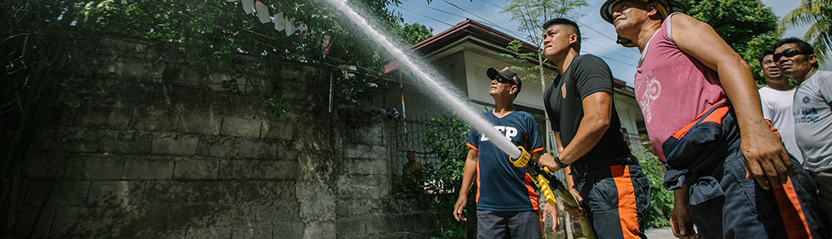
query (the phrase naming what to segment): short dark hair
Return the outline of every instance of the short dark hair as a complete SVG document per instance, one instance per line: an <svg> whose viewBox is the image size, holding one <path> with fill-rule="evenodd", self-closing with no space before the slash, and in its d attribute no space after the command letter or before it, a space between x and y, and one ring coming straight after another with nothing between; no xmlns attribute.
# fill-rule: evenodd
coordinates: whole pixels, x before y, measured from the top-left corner
<svg viewBox="0 0 832 239"><path fill-rule="evenodd" d="M790 37L781 40L776 43L775 44L773 48L774 49L776 49L783 45L788 44L795 44L798 49L800 52L804 52L806 54L814 54L814 48L807 42L795 37ZM817 62L811 65L814 66L812 67L818 68L818 64Z"/></svg>
<svg viewBox="0 0 832 239"><path fill-rule="evenodd" d="M763 63L765 56L769 55L773 55L774 54L774 50L773 48L771 49L765 49L759 56L758 61L761 67L763 66Z"/></svg>
<svg viewBox="0 0 832 239"><path fill-rule="evenodd" d="M573 31L573 33L577 35L577 44L576 49L579 53L580 52L581 44L582 43L580 29L577 23L571 20L564 18L557 18L547 21L543 26L544 32L550 27L554 25L566 25L571 27Z"/></svg>

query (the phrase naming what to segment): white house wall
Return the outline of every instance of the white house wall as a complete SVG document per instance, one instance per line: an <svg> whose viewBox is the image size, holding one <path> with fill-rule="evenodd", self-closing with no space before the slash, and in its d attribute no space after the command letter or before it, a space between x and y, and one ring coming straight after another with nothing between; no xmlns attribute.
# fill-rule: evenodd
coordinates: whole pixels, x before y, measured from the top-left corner
<svg viewBox="0 0 832 239"><path fill-rule="evenodd" d="M434 54L427 59L447 81L445 85L452 87L454 92L467 101L470 108L476 112L482 112L485 106L490 110L493 106L493 100L488 93L490 85L486 72L489 67L493 67L499 70L513 64L505 58L479 44L470 42L477 39L467 38L458 42L451 44ZM408 75L404 75L404 87L405 107L403 111L400 86L398 82L390 83L388 87L377 89L370 101L372 106L383 108L394 108L402 114L415 115L413 114L435 116L453 113L444 105L445 99L438 99L431 94L415 79ZM640 109L632 96L621 92L616 92L614 98L616 107L622 126L631 134L639 134L638 121L643 121ZM516 100L515 104L543 111L543 90L539 81L524 80L521 93ZM547 88L553 79L547 79L545 83ZM391 74L389 78L398 78L398 74ZM520 77L525 79L526 74L521 73Z"/></svg>

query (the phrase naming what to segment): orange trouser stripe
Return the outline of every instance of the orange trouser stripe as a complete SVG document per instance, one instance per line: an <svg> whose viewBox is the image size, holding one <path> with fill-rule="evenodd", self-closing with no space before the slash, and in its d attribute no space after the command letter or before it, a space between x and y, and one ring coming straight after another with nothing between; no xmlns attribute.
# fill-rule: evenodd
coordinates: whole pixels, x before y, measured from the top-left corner
<svg viewBox="0 0 832 239"><path fill-rule="evenodd" d="M634 188L629 172L629 167L625 165L618 165L610 167L616 186L618 194L618 212L623 238L639 238L639 229L635 195Z"/></svg>
<svg viewBox="0 0 832 239"><path fill-rule="evenodd" d="M780 187L772 187L772 189L776 198L782 219L788 238L812 238L806 219L798 199L790 178Z"/></svg>

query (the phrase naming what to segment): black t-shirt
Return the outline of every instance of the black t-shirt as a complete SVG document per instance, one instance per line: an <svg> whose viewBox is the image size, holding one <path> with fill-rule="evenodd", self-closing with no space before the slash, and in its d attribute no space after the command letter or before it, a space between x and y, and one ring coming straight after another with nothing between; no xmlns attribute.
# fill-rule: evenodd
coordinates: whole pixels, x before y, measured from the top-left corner
<svg viewBox="0 0 832 239"><path fill-rule="evenodd" d="M563 147L567 147L574 138L584 115L582 101L585 97L598 92L608 92L613 95L613 82L610 68L603 60L593 55L581 55L574 58L572 62L564 73L558 76L546 90L544 97L544 102L552 125L553 131L560 132ZM596 162L596 159L609 159L629 154L629 148L623 138L620 130L621 124L613 101L610 123L609 127L600 140L590 151L575 162L582 163Z"/></svg>

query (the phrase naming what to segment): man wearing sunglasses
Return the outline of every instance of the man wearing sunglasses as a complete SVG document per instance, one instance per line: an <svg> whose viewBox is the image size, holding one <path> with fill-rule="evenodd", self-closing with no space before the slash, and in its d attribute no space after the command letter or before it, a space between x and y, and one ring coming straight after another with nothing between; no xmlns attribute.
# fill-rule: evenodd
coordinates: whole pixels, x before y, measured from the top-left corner
<svg viewBox="0 0 832 239"><path fill-rule="evenodd" d="M461 188L453 212L454 218L458 221L468 221L463 215L463 210L467 204L467 195L470 187L476 179L477 193L476 202L477 230L478 238L528 238L537 239L542 238L543 229L539 214L540 206L531 178L523 169L512 165L507 154L491 143L490 139L475 128L471 128L467 145L470 148L464 166ZM517 146L522 146L527 149L533 159L538 160L543 151L543 145L535 119L528 113L515 110L513 103L522 88L522 81L513 70L507 68L500 71L490 67L486 72L491 82L489 92L495 102L495 107L491 110L483 113L483 117ZM543 210L557 218L557 209L546 205ZM553 230L557 229L558 221L554 219Z"/></svg>
<svg viewBox="0 0 832 239"><path fill-rule="evenodd" d="M783 74L794 79L798 84L793 100L794 124L796 140L804 158L804 167L817 184L819 199L828 216L832 214L832 112L829 107L832 103L832 72L818 70L818 60L811 45L805 41L795 38L786 38L775 44L774 59Z"/></svg>
<svg viewBox="0 0 832 239"><path fill-rule="evenodd" d="M773 58L774 53L773 49L765 49L758 59L761 67L761 73L766 81L766 85L758 90L761 99L763 116L770 121L780 134L783 143L789 153L802 163L802 154L795 141L794 132L794 119L792 109L794 94L794 88L789 82L789 77L782 74Z"/></svg>
<svg viewBox="0 0 832 239"><path fill-rule="evenodd" d="M638 47L642 55L638 62L634 88L652 144L659 157L669 169L664 178L665 189L674 190L674 207L669 219L674 236L686 238L697 238L693 228L694 223L703 238L829 238L829 232L813 189L813 184L806 173L786 151L777 135L762 117L759 96L749 67L737 53L706 23L684 14L685 6L676 0L606 0L600 11L602 18L614 26L621 45Z"/></svg>

